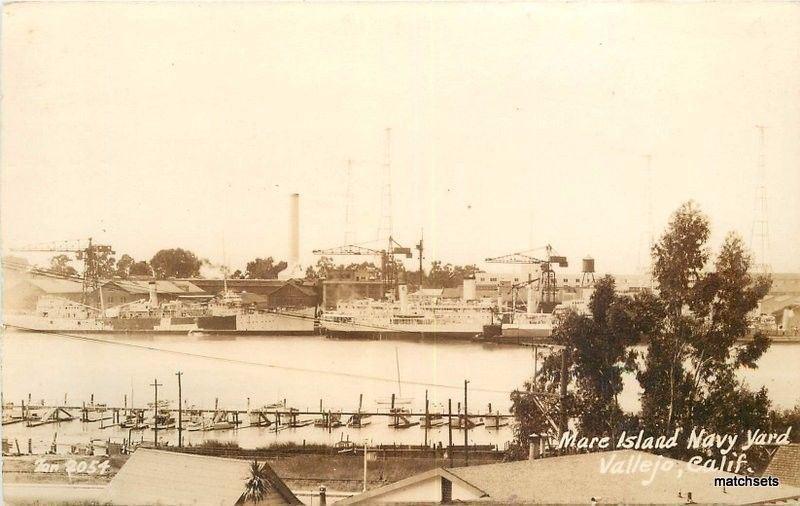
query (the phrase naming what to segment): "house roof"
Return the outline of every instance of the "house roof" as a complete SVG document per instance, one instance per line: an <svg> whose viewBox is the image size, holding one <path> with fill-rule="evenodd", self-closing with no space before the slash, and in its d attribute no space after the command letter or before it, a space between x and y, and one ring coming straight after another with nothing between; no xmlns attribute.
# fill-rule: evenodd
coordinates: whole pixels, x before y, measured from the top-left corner
<svg viewBox="0 0 800 506"><path fill-rule="evenodd" d="M206 292L192 283L184 280L155 280L157 293L182 295L187 294L202 294ZM104 287L114 285L120 289L132 293L144 294L149 293L150 280L124 279L110 280L103 284Z"/></svg>
<svg viewBox="0 0 800 506"><path fill-rule="evenodd" d="M759 502L800 499L800 488L782 484L775 488L741 487L715 487L712 480L716 477L736 477L732 473L712 471L681 461L639 451L619 450L612 451L446 469L440 475L449 479L447 473L482 493L475 502L508 503L558 503L589 504L593 496L601 504L666 504L685 503L688 491L696 503L750 504ZM342 504L365 502L379 502L382 495L399 488L412 486L432 476L430 471L354 497ZM432 502L438 501L438 497L431 497Z"/></svg>
<svg viewBox="0 0 800 506"><path fill-rule="evenodd" d="M380 502L380 498L386 494L408 487L429 479L429 478L439 476L458 483L472 492L477 497L485 497L487 494L473 485L465 481L445 468L436 468L393 483L382 487L378 488L338 501L337 504L345 505L352 504L366 504L374 502ZM439 502L437 498L431 498L431 502Z"/></svg>
<svg viewBox="0 0 800 506"><path fill-rule="evenodd" d="M245 491L245 482L250 474L248 461L141 448L136 450L112 480L105 491L103 502L128 505L160 504L181 505L235 505ZM285 504L302 504L274 473L269 466L264 465L274 487L272 493Z"/></svg>
<svg viewBox="0 0 800 506"><path fill-rule="evenodd" d="M258 294L246 292L241 292L237 295L239 295L243 304L266 304L268 301L268 297Z"/></svg>
<svg viewBox="0 0 800 506"><path fill-rule="evenodd" d="M692 492L694 501L700 503L718 503L743 504L789 497L800 497L800 489L792 487L763 488L743 487L722 489L713 485L713 477L734 477L734 474L718 471L709 472L700 467L682 461L633 450L612 451L449 469L452 473L485 491L492 500L506 502L533 501L540 503L567 502L588 504L593 496L603 503L669 503L682 502L678 495L680 491L685 499L687 492ZM632 466L639 471L624 472ZM622 473L610 472L620 468ZM648 471L642 470L648 465Z"/></svg>
<svg viewBox="0 0 800 506"><path fill-rule="evenodd" d="M800 444L795 443L779 447L776 453L771 460L763 474L765 475L778 477L781 483L785 483L792 486L800 487Z"/></svg>
<svg viewBox="0 0 800 506"><path fill-rule="evenodd" d="M301 293L306 296L311 297L316 297L316 292L312 289L308 287L289 281L282 285L277 287L268 294L272 295L282 290L287 289L293 289Z"/></svg>
<svg viewBox="0 0 800 506"><path fill-rule="evenodd" d="M65 278L45 277L31 277L25 281L49 294L80 293L83 291L83 287L80 281Z"/></svg>

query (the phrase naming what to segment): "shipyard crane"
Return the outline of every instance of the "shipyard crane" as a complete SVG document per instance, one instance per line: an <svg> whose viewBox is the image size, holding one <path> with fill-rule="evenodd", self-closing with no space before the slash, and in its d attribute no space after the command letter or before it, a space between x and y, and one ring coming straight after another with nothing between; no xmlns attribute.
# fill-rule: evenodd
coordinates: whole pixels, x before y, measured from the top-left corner
<svg viewBox="0 0 800 506"><path fill-rule="evenodd" d="M401 255L407 258L412 258L411 249L401 245L390 236L388 242L386 249L379 250L353 244L325 249L319 249L313 250L314 255L329 256L356 255L376 256L380 257L382 281L384 285L384 290L391 286L393 290L398 282L398 270L396 256Z"/></svg>
<svg viewBox="0 0 800 506"><path fill-rule="evenodd" d="M549 312L555 307L556 303L557 282L553 265L555 264L561 267L568 267L567 257L555 254L552 246L548 244L544 247L545 251L545 259L532 256L529 253L539 250L541 248L484 259L488 263L525 264L529 265L540 264L541 272L540 277L512 286L512 289L518 290L520 288L536 282L539 286L541 295L540 304L545 312Z"/></svg>
<svg viewBox="0 0 800 506"><path fill-rule="evenodd" d="M25 252L38 252L69 253L74 254L77 260L82 261L84 265L82 279L82 302L87 305L89 294L98 289L100 282L100 260L103 255L111 255L115 253L111 246L94 243L92 238L45 243L12 249L12 251Z"/></svg>

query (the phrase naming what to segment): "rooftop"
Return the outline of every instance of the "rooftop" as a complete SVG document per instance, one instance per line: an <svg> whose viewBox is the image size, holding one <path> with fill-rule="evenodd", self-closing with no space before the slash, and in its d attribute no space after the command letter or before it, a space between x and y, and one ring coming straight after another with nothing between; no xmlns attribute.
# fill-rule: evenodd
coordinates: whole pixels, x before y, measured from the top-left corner
<svg viewBox="0 0 800 506"><path fill-rule="evenodd" d="M571 502L589 503L593 496L601 503L684 503L688 492L692 492L692 499L699 503L716 503L743 504L789 497L800 497L800 488L784 486L769 489L746 487L724 489L713 485L713 477L735 477L732 473L717 471L709 472L703 468L682 461L633 450L611 451L451 469L451 473L485 491L492 500L513 502L533 500L538 503Z"/></svg>
<svg viewBox="0 0 800 506"><path fill-rule="evenodd" d="M52 294L77 293L82 293L83 289L82 281L64 278L44 277L35 276L26 281L47 293Z"/></svg>
<svg viewBox="0 0 800 506"><path fill-rule="evenodd" d="M800 488L782 484L775 488L741 487L715 487L713 481L715 477L736 477L732 473L713 471L681 461L635 450L602 452L429 471L387 486L372 490L350 499L344 503L379 502L383 494L409 488L431 478L433 472L453 482L478 492L473 502L508 503L556 503L589 504L594 497L599 504L686 504L689 491L695 503L750 504L754 503L800 499ZM436 502L440 499L432 495L427 501Z"/></svg>
<svg viewBox="0 0 800 506"><path fill-rule="evenodd" d="M773 457L764 473L765 476L775 476L779 478L781 482L791 486L800 487L800 444L790 444L785 446L781 446Z"/></svg>
<svg viewBox="0 0 800 506"><path fill-rule="evenodd" d="M250 474L248 461L141 448L136 450L108 485L103 501L114 504L135 505L152 504L233 505L239 501L245 490L245 482ZM273 486L270 504L302 504L267 465L266 469Z"/></svg>

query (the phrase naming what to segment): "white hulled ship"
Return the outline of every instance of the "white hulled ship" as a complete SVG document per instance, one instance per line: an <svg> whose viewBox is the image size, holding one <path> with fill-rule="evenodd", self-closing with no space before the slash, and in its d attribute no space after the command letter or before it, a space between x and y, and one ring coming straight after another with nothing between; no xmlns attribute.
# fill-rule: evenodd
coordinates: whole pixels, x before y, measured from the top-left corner
<svg viewBox="0 0 800 506"><path fill-rule="evenodd" d="M451 300L438 297L428 297L419 292L408 294L406 285L399 285L397 300L378 301L371 299L363 299L340 302L334 311L324 312L320 319L320 325L328 336L340 338L436 338L455 339L472 338L481 333L484 325L492 323L494 307L491 302L474 300L474 283L471 287L465 282L464 296L459 300Z"/></svg>
<svg viewBox="0 0 800 506"><path fill-rule="evenodd" d="M63 298L48 296L39 297L35 311L28 313L6 313L3 323L13 329L24 331L42 331L84 333L162 333L185 334L190 333L213 334L290 335L315 333L314 308L276 310L258 310L243 304L241 294L226 290L209 302L185 302L177 300L159 304L155 284L151 284L149 300L145 299L102 310Z"/></svg>

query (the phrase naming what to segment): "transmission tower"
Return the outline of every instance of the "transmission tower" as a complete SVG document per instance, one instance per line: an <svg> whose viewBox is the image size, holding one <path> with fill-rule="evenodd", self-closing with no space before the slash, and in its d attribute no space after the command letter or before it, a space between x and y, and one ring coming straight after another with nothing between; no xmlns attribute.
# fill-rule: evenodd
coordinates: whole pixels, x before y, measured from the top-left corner
<svg viewBox="0 0 800 506"><path fill-rule="evenodd" d="M383 175L384 179L382 187L381 208L381 216L378 233L378 240L384 241L391 237L393 233L392 212L392 184L391 161L391 128L386 128L386 139L385 156L383 168Z"/></svg>
<svg viewBox="0 0 800 506"><path fill-rule="evenodd" d="M647 178L647 232L648 242L647 253L648 263L647 261L648 269L647 273L648 279L648 283L651 289L653 288L653 258L652 253L655 242L653 218L653 182L652 159L652 155L648 154L645 156L647 164L646 170Z"/></svg>
<svg viewBox="0 0 800 506"><path fill-rule="evenodd" d="M354 240L353 235L351 220L352 183L352 160L348 158L347 163L346 182L345 205L345 229L344 244L347 245L353 244Z"/></svg>
<svg viewBox="0 0 800 506"><path fill-rule="evenodd" d="M753 267L757 272L768 273L772 270L769 260L769 237L768 204L766 185L765 138L765 127L761 125L756 125L759 132L759 140L758 171L755 192L753 219L751 234L750 247L756 257Z"/></svg>

